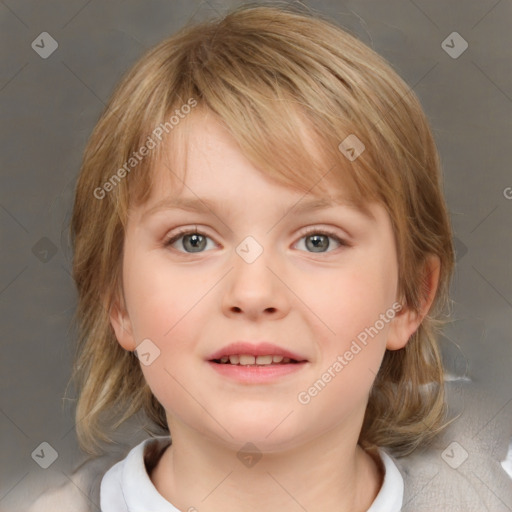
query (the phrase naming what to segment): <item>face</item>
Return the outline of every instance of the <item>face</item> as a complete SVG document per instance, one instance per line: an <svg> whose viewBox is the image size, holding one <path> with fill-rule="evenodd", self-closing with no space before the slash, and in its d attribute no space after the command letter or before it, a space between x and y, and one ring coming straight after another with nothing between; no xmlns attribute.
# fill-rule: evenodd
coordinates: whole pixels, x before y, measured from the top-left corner
<svg viewBox="0 0 512 512"><path fill-rule="evenodd" d="M397 313L397 257L390 219L381 205L369 205L370 216L342 201L342 191L322 199L335 201L330 205L318 205L318 197L302 193L271 181L244 157L223 127L211 117L191 125L185 186L178 191L171 183L169 169L163 164L155 169L157 184L149 201L131 211L126 230L123 265L124 303L110 316L119 341L126 350L138 349L142 370L149 386L166 411L171 432L188 427L213 440L238 448L249 440L261 449L276 450L312 440L330 430L348 428L362 420L368 396L386 348L401 348L415 328L405 312Z"/></svg>

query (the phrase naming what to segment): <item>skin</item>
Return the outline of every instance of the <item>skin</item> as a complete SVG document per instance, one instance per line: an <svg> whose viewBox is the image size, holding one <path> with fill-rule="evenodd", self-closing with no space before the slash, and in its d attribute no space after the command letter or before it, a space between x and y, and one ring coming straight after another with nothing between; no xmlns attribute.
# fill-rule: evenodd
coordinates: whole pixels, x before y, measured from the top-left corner
<svg viewBox="0 0 512 512"><path fill-rule="evenodd" d="M182 511L194 506L202 512L301 511L366 511L381 488L382 476L374 459L357 444L368 396L385 351L402 348L420 323L435 294L438 277L435 258L430 258L429 292L420 315L404 308L306 406L297 400L298 393L307 389L349 348L352 341L396 302L398 275L397 256L391 222L385 210L377 204L369 205L373 219L339 201L335 206L299 214L292 210L304 194L271 181L247 160L224 128L211 117L201 119L195 114L186 121L191 123L186 184L180 192L172 187L165 163L154 168L157 184L148 203L132 209L127 226L123 262L123 299L112 309L111 322L121 347L131 351L147 337L160 349L160 355L148 366L140 364L150 388L165 409L174 443L164 453L150 477L161 495ZM216 373L207 362L208 355L234 340L269 341L303 355L309 362L297 373L266 384L240 384ZM172 196L212 199L217 205L204 213L168 208L148 213L159 201ZM325 252L311 252L311 238L302 234L307 227L331 230L348 245L339 245L332 237ZM183 236L170 246L164 243L182 227L198 231L209 238L203 252L191 252ZM250 265L234 250L249 234L263 247L263 253ZM263 457L252 467L245 467L236 455L247 442L255 444Z"/></svg>

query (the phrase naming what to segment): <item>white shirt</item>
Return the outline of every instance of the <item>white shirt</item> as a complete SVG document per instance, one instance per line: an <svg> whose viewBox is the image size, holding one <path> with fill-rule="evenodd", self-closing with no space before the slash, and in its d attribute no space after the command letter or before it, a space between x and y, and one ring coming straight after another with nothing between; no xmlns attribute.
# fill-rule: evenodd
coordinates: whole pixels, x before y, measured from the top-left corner
<svg viewBox="0 0 512 512"><path fill-rule="evenodd" d="M105 474L101 482L100 495L101 512L181 512L162 496L161 496L153 484L147 472L144 457L149 447L161 446L162 448L168 445L170 441L169 437L149 438L133 448L124 459L112 466ZM402 475L391 457L379 448L378 453L381 458L385 471L384 480L380 490L374 501L367 512L400 512L403 500L404 486Z"/></svg>

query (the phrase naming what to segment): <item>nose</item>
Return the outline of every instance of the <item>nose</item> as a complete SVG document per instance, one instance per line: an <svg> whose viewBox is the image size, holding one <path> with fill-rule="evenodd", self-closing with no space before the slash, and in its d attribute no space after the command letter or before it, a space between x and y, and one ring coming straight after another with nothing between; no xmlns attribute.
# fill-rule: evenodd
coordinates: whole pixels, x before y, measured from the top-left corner
<svg viewBox="0 0 512 512"><path fill-rule="evenodd" d="M289 292L285 284L286 280L279 270L275 256L271 256L270 251L263 250L262 254L253 262L245 261L235 250L233 256L233 268L226 277L226 286L224 291L222 307L224 314L228 316L239 317L244 316L253 321L261 319L278 319L287 315L290 309Z"/></svg>

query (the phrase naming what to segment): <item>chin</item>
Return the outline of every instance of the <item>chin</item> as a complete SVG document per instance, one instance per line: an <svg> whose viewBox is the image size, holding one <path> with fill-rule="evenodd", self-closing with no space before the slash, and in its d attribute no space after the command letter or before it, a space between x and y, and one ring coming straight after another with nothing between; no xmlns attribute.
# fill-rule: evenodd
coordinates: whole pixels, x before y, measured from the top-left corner
<svg viewBox="0 0 512 512"><path fill-rule="evenodd" d="M237 451L248 443L253 443L261 452L273 452L282 451L294 447L302 436L304 432L299 432L291 417L283 421L287 414L275 415L261 415L258 417L252 415L243 419L243 421L238 420L227 422L229 434L225 432L222 428L216 430L216 435L221 438L224 443L230 445L231 448Z"/></svg>

